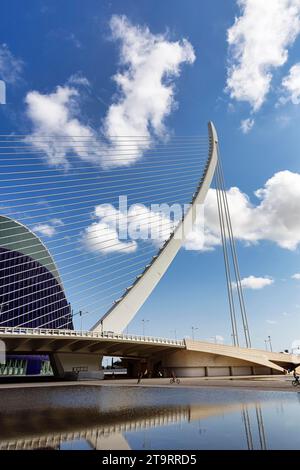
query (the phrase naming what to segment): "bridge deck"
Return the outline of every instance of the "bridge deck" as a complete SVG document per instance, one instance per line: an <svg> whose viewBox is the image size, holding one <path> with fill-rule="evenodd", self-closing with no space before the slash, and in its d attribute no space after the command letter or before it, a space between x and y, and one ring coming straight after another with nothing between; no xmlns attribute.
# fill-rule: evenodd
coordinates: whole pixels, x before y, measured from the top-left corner
<svg viewBox="0 0 300 470"><path fill-rule="evenodd" d="M6 351L10 353L41 353L64 352L73 353L78 352L83 353L103 355L138 357L144 357L161 351L181 349L185 348L185 343L182 341L170 339L145 336L95 332L96 331L84 331L53 329L13 328L0 328L0 339L5 341Z"/></svg>

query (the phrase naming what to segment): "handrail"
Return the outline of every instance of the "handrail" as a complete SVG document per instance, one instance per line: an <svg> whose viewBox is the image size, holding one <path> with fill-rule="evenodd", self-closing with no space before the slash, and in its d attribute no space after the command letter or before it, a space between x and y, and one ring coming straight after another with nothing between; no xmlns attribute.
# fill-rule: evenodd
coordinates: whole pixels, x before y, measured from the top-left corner
<svg viewBox="0 0 300 470"><path fill-rule="evenodd" d="M85 330L58 329L38 328L7 327L6 327L0 327L0 335L35 335L42 336L47 335L52 336L67 337L94 338L113 339L127 341L133 341L164 344L184 347L184 341L167 338L156 337L137 335L108 332L104 332Z"/></svg>

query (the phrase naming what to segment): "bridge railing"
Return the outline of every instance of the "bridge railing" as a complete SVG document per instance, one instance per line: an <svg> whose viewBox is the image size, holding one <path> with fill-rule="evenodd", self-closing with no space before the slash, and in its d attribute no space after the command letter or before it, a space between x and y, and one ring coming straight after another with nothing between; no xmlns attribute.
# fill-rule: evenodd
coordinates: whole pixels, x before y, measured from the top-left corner
<svg viewBox="0 0 300 470"><path fill-rule="evenodd" d="M7 327L0 327L0 334L9 335L26 335L49 336L92 338L99 338L117 340L132 341L152 343L166 344L184 347L184 341L166 338L147 336L127 334L123 334L111 332L101 332L85 330L56 329L38 328Z"/></svg>

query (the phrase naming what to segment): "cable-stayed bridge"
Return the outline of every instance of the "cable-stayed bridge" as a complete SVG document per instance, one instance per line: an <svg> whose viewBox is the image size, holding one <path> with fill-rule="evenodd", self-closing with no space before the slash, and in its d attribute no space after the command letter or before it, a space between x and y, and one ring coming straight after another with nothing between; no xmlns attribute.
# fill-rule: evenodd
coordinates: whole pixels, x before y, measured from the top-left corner
<svg viewBox="0 0 300 470"><path fill-rule="evenodd" d="M0 286L0 339L4 340L8 354L49 353L55 373L62 376L67 372L78 372L83 376L97 376L103 354L128 358L133 376L142 367L153 370L175 371L180 375L217 375L267 373L296 363L295 356L251 350L251 341L222 169L219 156L218 137L213 124L209 122L209 137L172 137L169 141L155 144L141 160L137 152L142 138L117 138L113 151L82 136L64 137L46 136L42 138L14 135L0 136L1 193L2 213L0 220L1 281ZM196 221L214 176L228 295L233 346L211 345L201 342L136 337L122 334L156 286L185 242ZM238 321L239 312L246 348L241 348ZM233 293L233 281L237 289Z"/></svg>

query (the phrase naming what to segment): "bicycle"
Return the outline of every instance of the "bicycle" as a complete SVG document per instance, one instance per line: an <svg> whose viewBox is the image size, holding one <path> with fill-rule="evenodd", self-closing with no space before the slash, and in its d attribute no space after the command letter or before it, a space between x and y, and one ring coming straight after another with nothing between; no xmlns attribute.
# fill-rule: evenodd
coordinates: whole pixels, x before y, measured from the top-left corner
<svg viewBox="0 0 300 470"><path fill-rule="evenodd" d="M180 384L180 379L178 378L171 378L170 380L170 384L174 383L179 384Z"/></svg>
<svg viewBox="0 0 300 470"><path fill-rule="evenodd" d="M300 385L299 376L298 376L292 381L292 385L295 386L295 387Z"/></svg>

